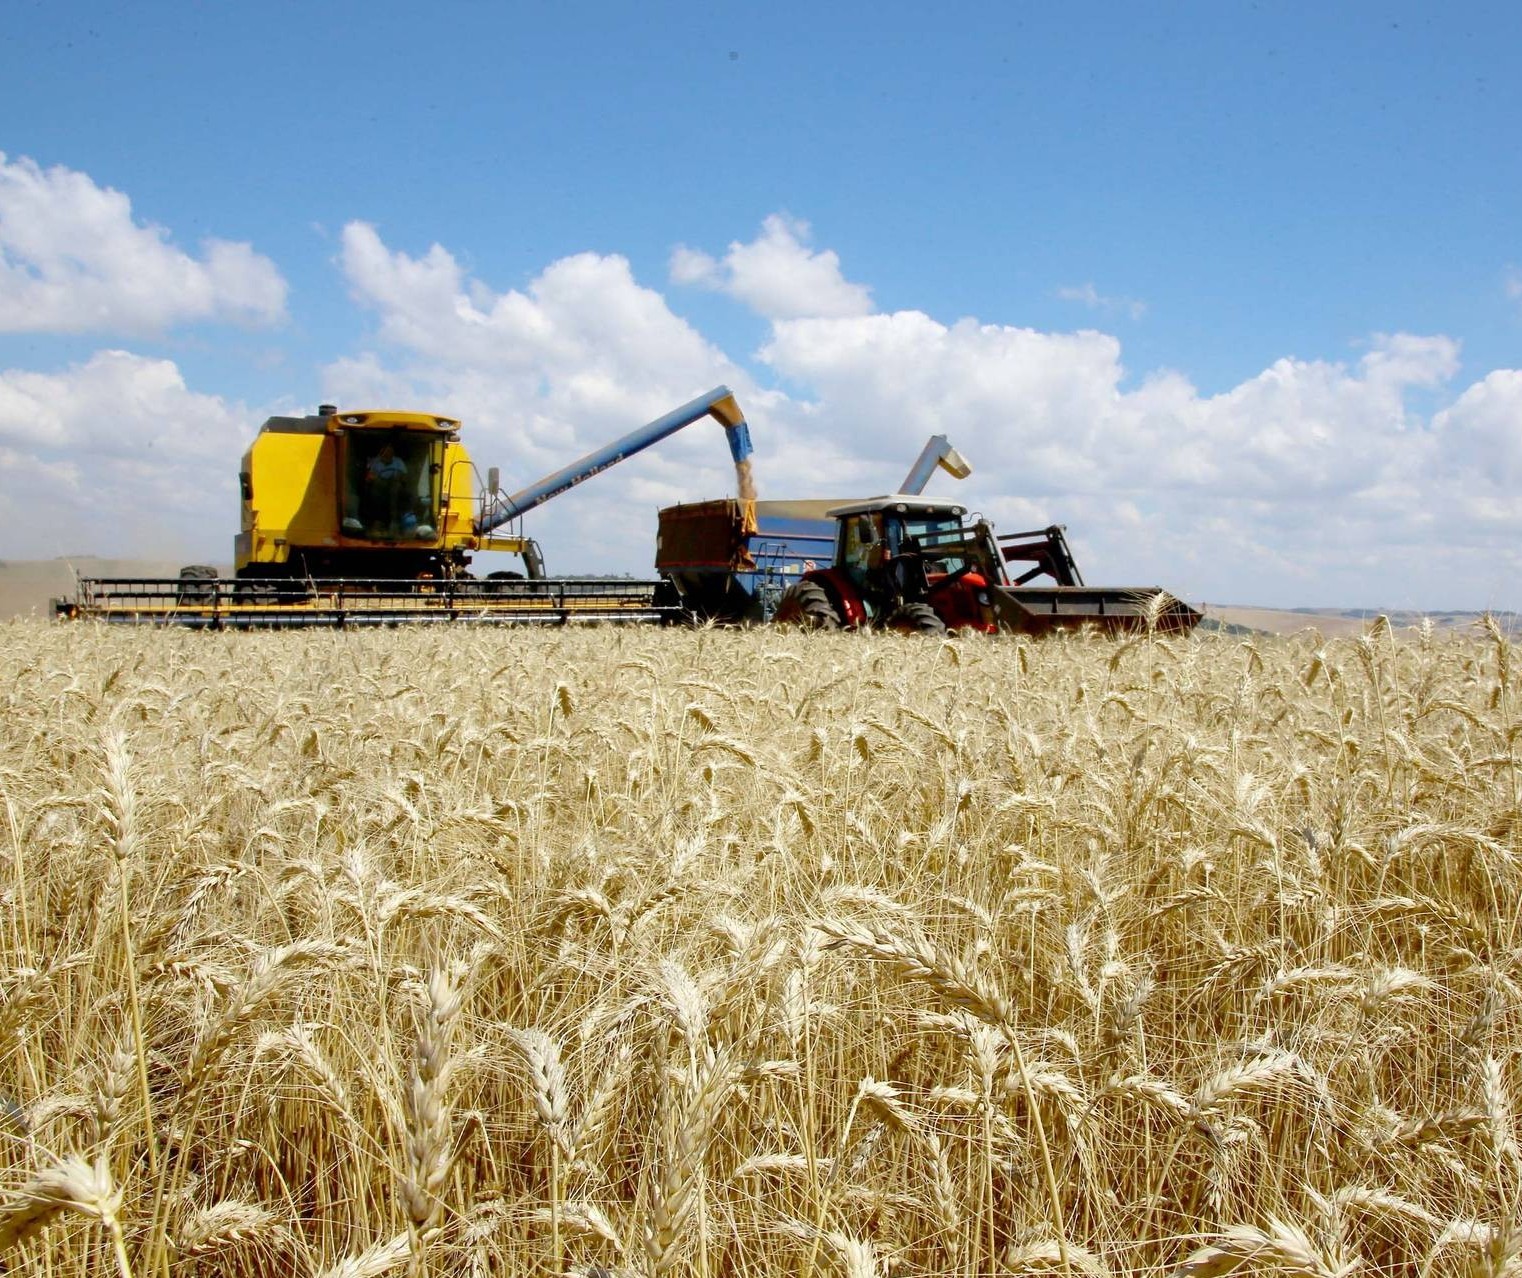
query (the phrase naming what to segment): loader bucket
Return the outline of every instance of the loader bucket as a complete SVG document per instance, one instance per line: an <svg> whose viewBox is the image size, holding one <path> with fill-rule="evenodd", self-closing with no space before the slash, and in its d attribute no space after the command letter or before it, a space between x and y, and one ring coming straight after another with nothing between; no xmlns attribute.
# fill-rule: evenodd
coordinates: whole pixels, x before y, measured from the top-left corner
<svg viewBox="0 0 1522 1278"><path fill-rule="evenodd" d="M1202 620L1202 614L1159 587L1025 586L1000 588L991 591L1001 627L1017 632L1037 634L1092 625L1111 632L1143 630L1153 625L1159 632L1178 633L1190 631Z"/></svg>

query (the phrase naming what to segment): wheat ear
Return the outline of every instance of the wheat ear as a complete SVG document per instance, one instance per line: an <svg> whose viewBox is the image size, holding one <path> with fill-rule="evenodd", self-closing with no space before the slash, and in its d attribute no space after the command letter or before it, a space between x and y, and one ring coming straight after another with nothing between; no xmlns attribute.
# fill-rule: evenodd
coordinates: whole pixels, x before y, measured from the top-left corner
<svg viewBox="0 0 1522 1278"><path fill-rule="evenodd" d="M536 1114L549 1140L549 1182L552 1262L557 1271L561 1263L561 1237L562 1161L571 1155L567 1116L568 1106L566 1076L559 1045L551 1036L537 1028L516 1031L514 1037L528 1067L531 1095Z"/></svg>
<svg viewBox="0 0 1522 1278"><path fill-rule="evenodd" d="M727 1050L693 1070L679 1103L667 1106L665 1160L661 1176L653 1187L651 1219L644 1232L644 1248L653 1276L663 1274L676 1260L676 1245L697 1202L697 1190L719 1106L728 1097L736 1079L733 1064Z"/></svg>
<svg viewBox="0 0 1522 1278"><path fill-rule="evenodd" d="M452 1069L452 1026L461 1004L461 994L444 972L434 970L427 979L428 1007L420 1025L414 1049L414 1068L404 1103L407 1132L408 1173L401 1186L401 1196L413 1229L420 1234L435 1224L443 1211L437 1195L449 1171L451 1150L450 1113L444 1096Z"/></svg>
<svg viewBox="0 0 1522 1278"><path fill-rule="evenodd" d="M1343 1278L1358 1267L1359 1262L1347 1260L1339 1255L1323 1255L1299 1226L1271 1217L1267 1229L1246 1225L1233 1226L1222 1232L1215 1244L1198 1250L1173 1271L1172 1278L1213 1278L1248 1266L1254 1272L1270 1271L1312 1278Z"/></svg>
<svg viewBox="0 0 1522 1278"><path fill-rule="evenodd" d="M182 1223L175 1236L175 1245L180 1254L192 1257L201 1257L218 1250L251 1241L278 1228L277 1213L259 1205L235 1200L224 1200L196 1210Z"/></svg>
<svg viewBox="0 0 1522 1278"><path fill-rule="evenodd" d="M408 1260L412 1254L412 1239L410 1233L402 1233L386 1242L376 1244L362 1252L347 1258L318 1274L315 1278L376 1278Z"/></svg>
<svg viewBox="0 0 1522 1278"><path fill-rule="evenodd" d="M119 1272L123 1278L132 1278L118 1216L122 1199L121 1191L115 1188L105 1158L99 1156L91 1163L73 1155L40 1172L24 1185L13 1200L0 1213L0 1253L32 1237L59 1215L74 1212L100 1221L110 1236Z"/></svg>

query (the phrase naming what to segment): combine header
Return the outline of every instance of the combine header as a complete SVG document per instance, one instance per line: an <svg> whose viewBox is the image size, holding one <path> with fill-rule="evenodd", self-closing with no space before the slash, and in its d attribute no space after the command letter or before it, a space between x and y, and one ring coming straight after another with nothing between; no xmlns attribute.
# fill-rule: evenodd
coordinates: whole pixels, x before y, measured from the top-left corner
<svg viewBox="0 0 1522 1278"><path fill-rule="evenodd" d="M296 584L185 577L161 579L81 578L76 599L55 602L55 611L62 617L137 623L163 623L203 629L353 628L453 621L511 624L564 624L570 622L676 622L687 615L660 582L619 579L491 579L445 578L422 585L385 579L308 579Z"/></svg>
<svg viewBox="0 0 1522 1278"><path fill-rule="evenodd" d="M749 428L729 388L721 386L516 492L503 494L493 467L484 482L460 440L460 422L446 417L395 411L342 412L328 404L309 417L270 417L241 461L241 528L234 541L235 576L223 579L208 566L187 566L176 580L81 579L74 599L54 601L58 616L138 623L168 623L202 628L385 625L465 619L490 622L663 621L682 615L662 581L546 578L542 554L533 538L497 531L549 500L706 416L724 426L742 497L752 496ZM520 556L524 571L493 572L482 582L470 574L471 555L480 551L503 551Z"/></svg>

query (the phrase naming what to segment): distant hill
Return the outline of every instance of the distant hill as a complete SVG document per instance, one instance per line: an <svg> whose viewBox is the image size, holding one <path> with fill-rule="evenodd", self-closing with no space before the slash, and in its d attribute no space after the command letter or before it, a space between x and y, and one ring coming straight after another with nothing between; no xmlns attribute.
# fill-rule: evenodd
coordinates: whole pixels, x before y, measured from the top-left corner
<svg viewBox="0 0 1522 1278"><path fill-rule="evenodd" d="M1479 611L1451 610L1424 614L1410 610L1348 609L1319 608L1267 609L1244 605L1201 604L1207 619L1219 622L1223 628L1244 627L1248 630L1276 634L1291 634L1313 629L1328 637L1362 634L1377 617L1384 615L1396 629L1415 627L1427 619L1441 632L1472 632L1485 614ZM1502 612L1493 614L1504 631L1511 635L1522 635L1522 613Z"/></svg>

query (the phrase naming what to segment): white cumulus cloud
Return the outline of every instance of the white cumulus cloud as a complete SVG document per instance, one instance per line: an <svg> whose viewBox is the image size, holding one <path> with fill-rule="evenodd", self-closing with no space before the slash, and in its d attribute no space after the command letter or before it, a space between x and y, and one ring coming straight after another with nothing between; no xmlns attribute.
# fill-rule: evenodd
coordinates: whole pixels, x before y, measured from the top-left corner
<svg viewBox="0 0 1522 1278"><path fill-rule="evenodd" d="M722 260L686 246L677 246L669 262L671 279L675 284L696 286L728 294L766 318L776 320L823 316L827 317L862 316L872 311L870 289L844 279L836 252L813 250L807 247L811 234L808 223L776 213L766 218L759 236L749 243L732 242Z"/></svg>
<svg viewBox="0 0 1522 1278"><path fill-rule="evenodd" d="M1494 518L1498 510L1504 512L1507 526L1522 534L1522 424L1522 369L1494 370L1483 379L1467 388L1452 405L1434 417L1433 446L1436 468L1452 480L1466 484L1477 499L1488 499L1482 513L1486 519Z"/></svg>
<svg viewBox="0 0 1522 1278"><path fill-rule="evenodd" d="M227 559L238 516L236 461L261 418L218 398L190 390L173 361L146 358L122 350L106 350L56 373L0 370L0 509L5 511L4 555L18 557L50 557L64 553L211 554Z"/></svg>
<svg viewBox="0 0 1522 1278"><path fill-rule="evenodd" d="M1204 396L1182 375L1163 370L1129 388L1117 339L1095 331L1061 334L963 320L947 326L918 311L847 318L779 321L759 355L786 378L813 391L812 428L865 454L902 453L931 433L944 432L975 465L975 476L958 489L1005 524L1071 521L1079 548L1091 553L1089 579L1146 578L1217 600L1306 600L1310 591L1341 592L1341 599L1381 597L1391 606L1463 593L1472 600L1498 589L1502 564L1519 562L1518 550L1504 543L1489 557L1465 556L1444 524L1502 520L1522 534L1522 508L1501 498L1502 485L1482 476L1496 461L1515 468L1517 443L1500 444L1519 398L1511 375L1497 373L1461 395L1451 411L1430 422L1411 406L1412 392L1442 389L1458 372L1458 345L1446 336L1376 335L1356 364L1285 358L1220 395ZM1451 439L1444 465L1438 435Z"/></svg>
<svg viewBox="0 0 1522 1278"><path fill-rule="evenodd" d="M245 243L208 239L198 259L173 244L166 229L136 221L127 195L97 185L88 175L60 166L44 169L24 156L11 161L0 151L0 332L143 334L190 322L211 320L271 325L284 317L287 286L275 264Z"/></svg>

